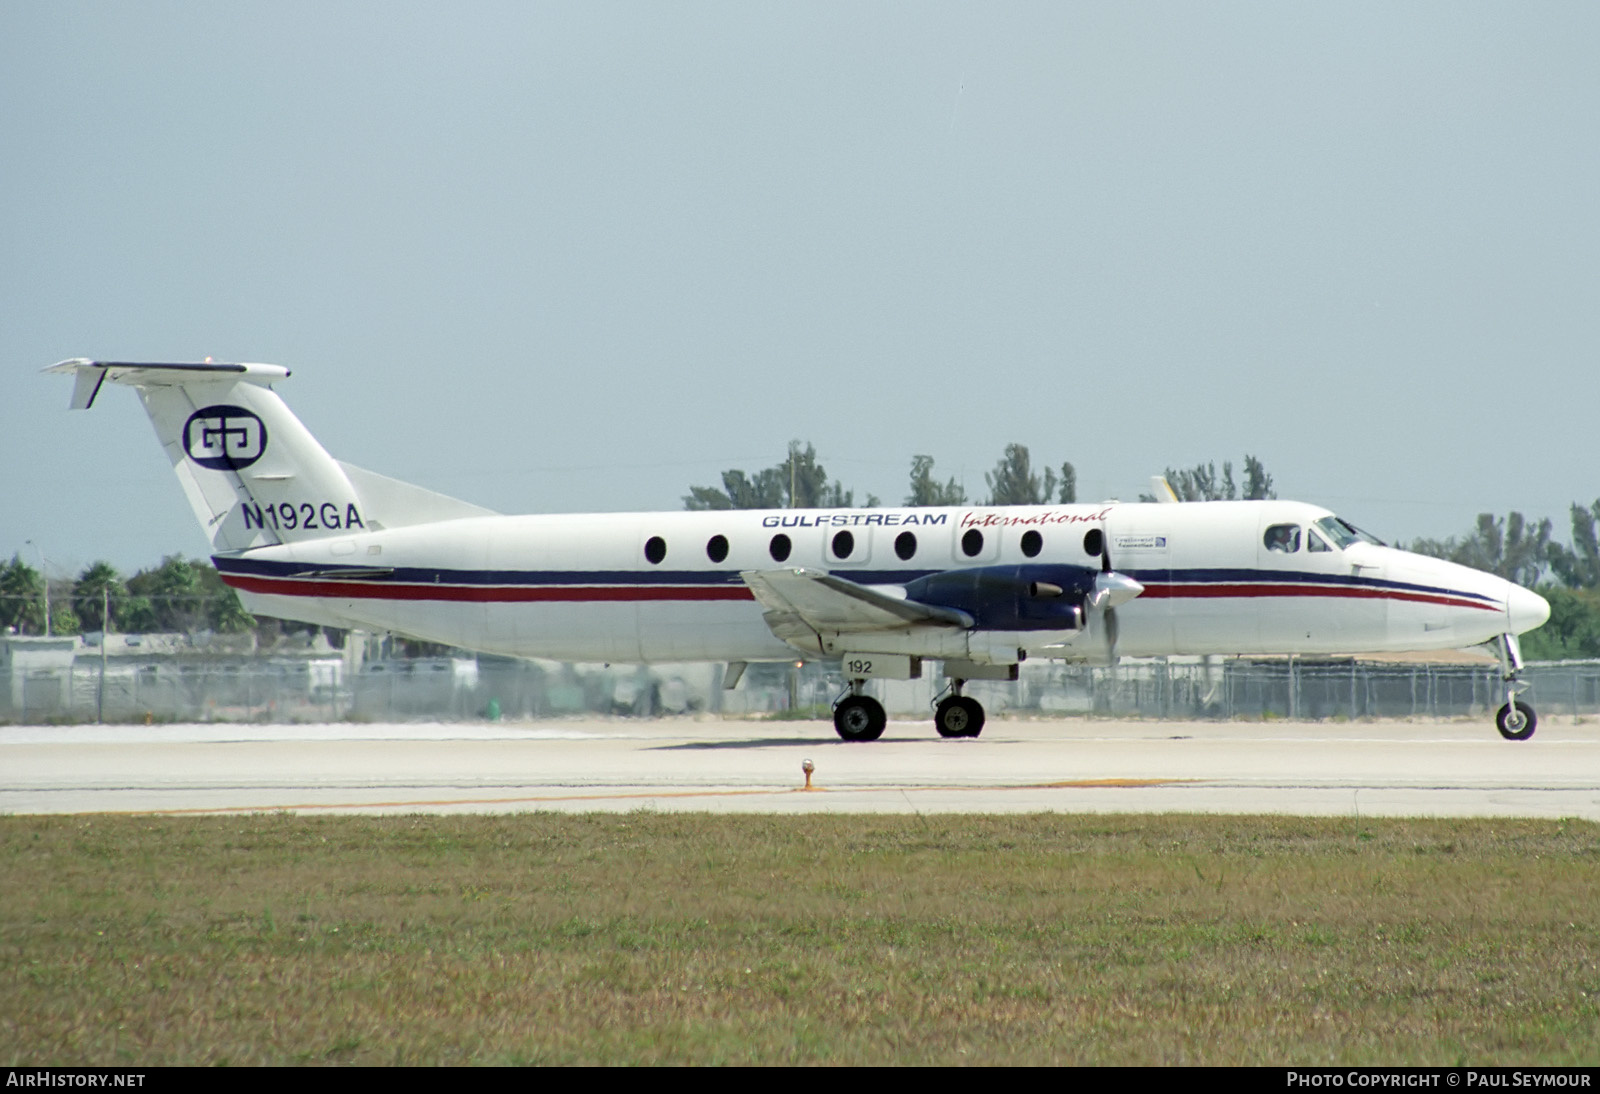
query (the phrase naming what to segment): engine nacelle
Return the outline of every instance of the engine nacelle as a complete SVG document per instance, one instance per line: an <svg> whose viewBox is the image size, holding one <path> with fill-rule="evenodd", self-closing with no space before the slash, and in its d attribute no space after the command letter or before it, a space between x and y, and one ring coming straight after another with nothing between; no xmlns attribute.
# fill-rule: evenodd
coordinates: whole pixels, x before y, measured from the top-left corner
<svg viewBox="0 0 1600 1094"><path fill-rule="evenodd" d="M1023 565L981 567L940 572L912 581L905 586L907 598L920 603L955 609L969 614L979 631L1057 631L1082 629L1085 612L1101 571L1086 567L1066 565Z"/></svg>

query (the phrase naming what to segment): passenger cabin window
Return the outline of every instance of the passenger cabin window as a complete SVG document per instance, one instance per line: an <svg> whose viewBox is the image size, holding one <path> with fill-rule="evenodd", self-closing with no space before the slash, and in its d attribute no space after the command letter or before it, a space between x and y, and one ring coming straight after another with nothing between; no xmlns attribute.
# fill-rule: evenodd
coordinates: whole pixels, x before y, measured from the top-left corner
<svg viewBox="0 0 1600 1094"><path fill-rule="evenodd" d="M1280 524L1271 526L1267 529L1263 539L1267 550L1293 554L1299 550L1301 531L1297 524Z"/></svg>
<svg viewBox="0 0 1600 1094"><path fill-rule="evenodd" d="M710 561L714 563L721 563L726 559L729 551L729 545L725 536L719 534L711 537L706 546L706 552Z"/></svg>
<svg viewBox="0 0 1600 1094"><path fill-rule="evenodd" d="M1096 557L1101 556L1104 549L1104 536L1102 530L1098 528L1088 530L1084 537L1083 546L1085 554Z"/></svg>
<svg viewBox="0 0 1600 1094"><path fill-rule="evenodd" d="M964 535L961 541L962 552L969 557L975 557L983 550L984 540L983 533L976 529L970 529Z"/></svg>
<svg viewBox="0 0 1600 1094"><path fill-rule="evenodd" d="M903 561L908 561L915 555L917 548L917 538L912 532L904 531L897 536L894 546L897 557Z"/></svg>
<svg viewBox="0 0 1600 1094"><path fill-rule="evenodd" d="M1041 552L1043 543L1041 534L1035 530L1029 530L1023 534L1020 544L1022 552L1026 557L1033 558L1038 556Z"/></svg>
<svg viewBox="0 0 1600 1094"><path fill-rule="evenodd" d="M833 537L832 544L833 555L840 559L847 559L853 551L854 545L853 533L846 531L840 531Z"/></svg>
<svg viewBox="0 0 1600 1094"><path fill-rule="evenodd" d="M663 538L658 536L651 536L647 542L644 549L645 556L652 565L661 564L667 553L667 547Z"/></svg>
<svg viewBox="0 0 1600 1094"><path fill-rule="evenodd" d="M769 552L774 561L783 562L789 558L792 548L791 538L782 532L773 536L769 545Z"/></svg>

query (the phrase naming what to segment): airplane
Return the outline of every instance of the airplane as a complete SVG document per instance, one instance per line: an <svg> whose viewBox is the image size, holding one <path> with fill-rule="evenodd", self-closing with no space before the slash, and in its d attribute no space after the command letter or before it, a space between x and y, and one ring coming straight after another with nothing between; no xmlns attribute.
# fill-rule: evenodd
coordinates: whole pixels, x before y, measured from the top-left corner
<svg viewBox="0 0 1600 1094"><path fill-rule="evenodd" d="M261 363L128 363L72 359L44 370L75 377L72 409L89 409L106 380L135 388L205 533L219 574L250 612L331 627L394 633L488 653L578 662L727 661L724 687L735 687L748 663L833 659L849 683L832 710L836 733L849 742L880 738L888 717L865 687L871 679L919 679L926 661L940 661L948 685L933 714L943 737L977 737L986 719L982 704L962 691L968 680L1017 680L1019 663L1030 657L1113 665L1121 655L1321 655L1456 648L1492 641L1499 655L1505 700L1495 718L1503 738L1526 741L1537 727L1537 712L1522 698L1520 635L1545 623L1550 608L1542 597L1496 576L1385 545L1324 508L1291 500L1143 503L505 515L333 459L273 390L290 370Z"/></svg>

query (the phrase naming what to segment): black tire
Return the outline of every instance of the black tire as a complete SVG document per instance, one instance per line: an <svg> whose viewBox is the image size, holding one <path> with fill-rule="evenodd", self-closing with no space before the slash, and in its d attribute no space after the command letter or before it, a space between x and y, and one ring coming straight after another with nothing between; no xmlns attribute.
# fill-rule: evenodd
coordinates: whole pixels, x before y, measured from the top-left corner
<svg viewBox="0 0 1600 1094"><path fill-rule="evenodd" d="M1515 704L1515 716L1512 712L1512 704L1503 705L1496 714L1497 729L1506 740L1521 741L1531 738L1537 726L1536 711L1529 705L1518 700Z"/></svg>
<svg viewBox="0 0 1600 1094"><path fill-rule="evenodd" d="M977 700L964 696L951 696L940 702L935 713L935 726L940 735L947 738L976 737L980 734L985 722L985 714L982 706Z"/></svg>
<svg viewBox="0 0 1600 1094"><path fill-rule="evenodd" d="M849 696L839 702L833 713L836 731L841 738L847 741L871 741L880 738L886 726L887 716L881 704L869 696Z"/></svg>

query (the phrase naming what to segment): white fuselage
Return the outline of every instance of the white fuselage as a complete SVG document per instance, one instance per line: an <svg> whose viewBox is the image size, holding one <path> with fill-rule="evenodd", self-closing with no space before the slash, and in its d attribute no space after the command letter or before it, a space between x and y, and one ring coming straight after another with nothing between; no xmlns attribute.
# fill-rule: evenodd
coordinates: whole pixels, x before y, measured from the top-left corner
<svg viewBox="0 0 1600 1094"><path fill-rule="evenodd" d="M1336 547L1310 529L1330 511L1294 501L1167 504L684 512L475 517L298 542L216 556L217 566L251 611L332 626L388 631L487 652L573 661L793 660L798 650L775 637L741 572L803 567L890 590L931 573L1003 564L1060 565L1099 570L1103 560L1086 549L1086 535L1098 529L1116 571L1144 585L1143 593L1118 609L1118 655L1223 654L1327 654L1459 647L1534 628L1548 615L1542 599L1492 575L1363 540ZM1090 659L1090 652L1057 644L1034 655ZM1267 543L1289 526L1299 530L1293 551Z"/></svg>

